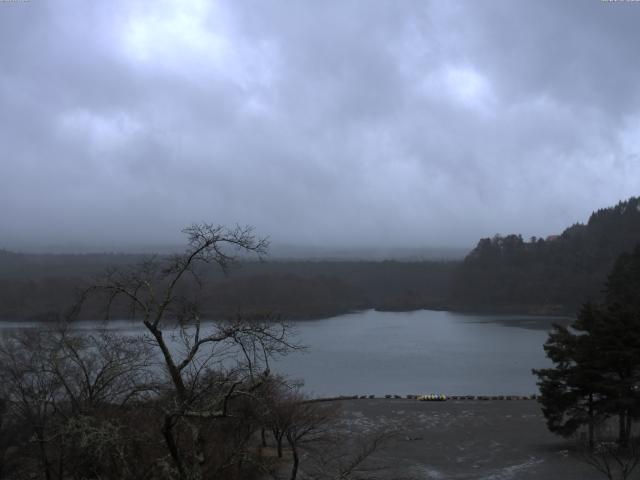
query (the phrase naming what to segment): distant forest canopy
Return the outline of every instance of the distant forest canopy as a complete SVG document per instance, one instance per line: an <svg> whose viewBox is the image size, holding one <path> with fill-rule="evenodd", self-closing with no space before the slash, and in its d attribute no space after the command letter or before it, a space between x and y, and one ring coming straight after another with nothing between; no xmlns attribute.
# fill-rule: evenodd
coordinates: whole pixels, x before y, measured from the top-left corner
<svg viewBox="0 0 640 480"><path fill-rule="evenodd" d="M481 239L455 272L449 306L454 308L523 311L539 313L574 313L583 302L590 299L595 301L601 298L605 280L615 260L621 253L631 251L640 241L640 198L633 197L612 207L600 209L592 214L586 224L574 224L559 235L541 239L532 238L527 241L515 234Z"/></svg>
<svg viewBox="0 0 640 480"><path fill-rule="evenodd" d="M632 250L640 241L640 199L634 197L615 206L594 211L586 225L575 224L556 237L523 239L520 235L497 236L482 239L463 261L281 260L261 262L244 261L226 277L214 267L208 273L211 287L203 300L203 312L212 317L233 316L239 313L267 313L292 319L325 317L367 308L396 311L429 308L457 310L530 313L575 313L584 300L600 300L606 277L618 255ZM139 254L106 254L56 255L15 253L0 249L0 320L11 320L58 318L73 304L77 290L109 267L124 268L142 261L147 257ZM83 318L99 319L103 313L97 309L87 308Z"/></svg>
<svg viewBox="0 0 640 480"><path fill-rule="evenodd" d="M203 312L212 317L233 316L239 313L269 313L291 319L325 317L362 309L412 310L435 304L443 306L450 291L452 277L458 262L436 261L290 261L244 261L226 277L217 268L207 270L211 288L203 299ZM125 268L145 260L143 255L97 254L69 255L35 255L0 251L0 320L54 319L63 314L73 303L78 289L90 282L108 267ZM103 311L90 307L83 311L83 319L102 319ZM123 310L122 317L128 316Z"/></svg>

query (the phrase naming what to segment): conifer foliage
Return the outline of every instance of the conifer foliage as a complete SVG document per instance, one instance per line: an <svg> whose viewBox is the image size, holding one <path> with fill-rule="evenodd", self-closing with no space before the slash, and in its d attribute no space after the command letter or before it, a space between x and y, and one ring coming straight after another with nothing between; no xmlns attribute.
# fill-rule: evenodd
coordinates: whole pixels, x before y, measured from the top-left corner
<svg viewBox="0 0 640 480"><path fill-rule="evenodd" d="M611 417L618 417L618 443L623 446L629 443L633 420L640 418L640 245L631 253L625 253L618 258L608 278L604 300L601 304L585 303L576 319L569 327L555 325L544 347L547 355L555 365L551 368L534 370L541 393L540 400L550 431L569 437L583 426L588 426L590 447L594 445L594 431L598 424Z"/></svg>
<svg viewBox="0 0 640 480"><path fill-rule="evenodd" d="M526 239L514 234L481 239L474 250L463 261L454 275L451 292L451 304L466 310L482 309L519 311L534 311L538 313L573 313L588 298L604 301L601 295L607 276L622 253L632 250L640 238L640 197L632 197L616 205L593 212L586 224L575 224L558 235L550 235L545 239L533 237Z"/></svg>

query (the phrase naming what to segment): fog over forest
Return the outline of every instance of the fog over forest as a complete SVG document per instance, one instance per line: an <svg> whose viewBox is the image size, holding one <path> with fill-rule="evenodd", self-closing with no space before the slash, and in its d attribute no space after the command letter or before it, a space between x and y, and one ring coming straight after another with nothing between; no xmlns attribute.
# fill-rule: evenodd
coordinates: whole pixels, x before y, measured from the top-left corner
<svg viewBox="0 0 640 480"><path fill-rule="evenodd" d="M196 221L251 225L278 245L341 248L472 247L480 237L512 232L546 237L600 208L636 194L640 168L640 97L638 87L640 63L631 61L640 43L640 10L634 2L570 1L439 1L315 2L166 0L151 2L125 0L109 2L0 2L0 205L0 247L18 250L106 250L182 244L181 228Z"/></svg>

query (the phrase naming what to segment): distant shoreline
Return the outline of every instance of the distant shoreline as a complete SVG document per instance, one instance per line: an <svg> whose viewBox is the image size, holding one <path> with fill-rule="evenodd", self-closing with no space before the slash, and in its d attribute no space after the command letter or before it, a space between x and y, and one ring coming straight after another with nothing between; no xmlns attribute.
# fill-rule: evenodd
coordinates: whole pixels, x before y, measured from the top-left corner
<svg viewBox="0 0 640 480"><path fill-rule="evenodd" d="M564 317L568 319L575 318L575 312L570 314L567 310L555 309L548 309L535 307L529 308L496 308L447 307L442 305L411 308L401 308L369 307L353 309L337 310L330 312L301 314L273 315L276 320L283 320L289 322L324 320L341 316L360 313L369 310L386 313L418 312L423 310L474 315L505 315L543 317ZM10 318L0 317L0 324L13 323L28 323L53 324L63 321L59 318L45 317L41 318L37 317L18 318L14 317ZM109 323L130 322L138 320L133 318L116 318L107 320L99 319L83 319L74 320L74 323L93 322L105 322ZM215 315L207 315L203 321L215 321ZM230 314L219 314L218 319L230 318ZM256 312L244 312L248 317L256 314Z"/></svg>

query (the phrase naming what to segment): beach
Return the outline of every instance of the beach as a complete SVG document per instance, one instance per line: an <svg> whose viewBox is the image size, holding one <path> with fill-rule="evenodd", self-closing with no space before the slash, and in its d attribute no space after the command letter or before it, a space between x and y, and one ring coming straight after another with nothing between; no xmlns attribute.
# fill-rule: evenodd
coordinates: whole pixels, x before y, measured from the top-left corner
<svg viewBox="0 0 640 480"><path fill-rule="evenodd" d="M406 399L381 399L342 400L342 422L351 428L355 435L366 435L381 429L397 432L394 438L374 454L373 464L384 469L377 472L375 478L456 479L484 479L488 480L531 479L593 480L604 477L578 458L575 441L566 440L548 432L538 401L532 400L473 400L421 401Z"/></svg>

